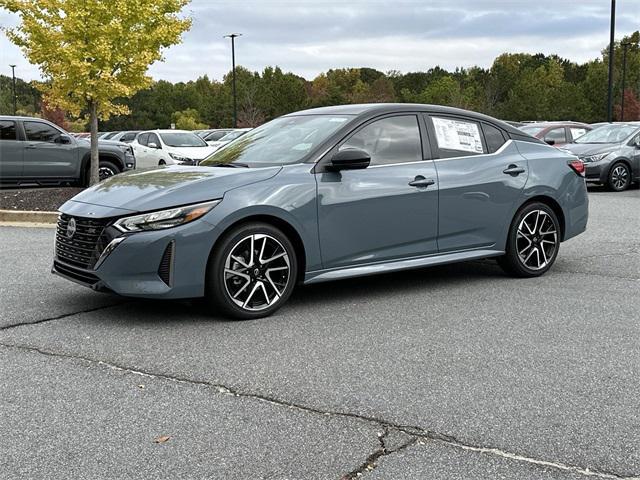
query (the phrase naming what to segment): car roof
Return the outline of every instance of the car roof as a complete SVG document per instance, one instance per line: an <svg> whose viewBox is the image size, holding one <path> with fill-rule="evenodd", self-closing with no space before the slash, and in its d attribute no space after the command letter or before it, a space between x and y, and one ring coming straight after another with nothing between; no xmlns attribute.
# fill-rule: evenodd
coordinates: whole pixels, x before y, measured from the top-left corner
<svg viewBox="0 0 640 480"><path fill-rule="evenodd" d="M501 120L479 113L458 108L438 105L424 104L398 103L373 103L369 104L355 104L321 107L294 112L284 116L315 115L345 115L362 116L374 114L381 114L399 112L410 112L421 111L438 114L462 115L476 119L500 125L503 129L516 134L523 135L522 131L508 124Z"/></svg>
<svg viewBox="0 0 640 480"><path fill-rule="evenodd" d="M592 125L584 123L573 121L546 121L542 122L538 122L528 123L522 125L522 128L527 127L541 127L543 128L561 126L584 126L589 127Z"/></svg>

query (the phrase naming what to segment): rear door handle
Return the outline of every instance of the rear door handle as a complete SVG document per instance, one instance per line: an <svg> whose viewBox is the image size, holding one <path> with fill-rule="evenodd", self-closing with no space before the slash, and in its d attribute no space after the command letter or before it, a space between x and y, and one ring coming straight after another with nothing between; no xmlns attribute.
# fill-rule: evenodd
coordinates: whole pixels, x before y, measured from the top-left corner
<svg viewBox="0 0 640 480"><path fill-rule="evenodd" d="M37 148L37 144L29 144L24 148L29 149L33 149Z"/></svg>
<svg viewBox="0 0 640 480"><path fill-rule="evenodd" d="M410 184L407 185L420 188L421 187L427 187L431 185L435 184L435 180L431 179L426 179L425 177L421 176L416 176L414 180L408 183Z"/></svg>
<svg viewBox="0 0 640 480"><path fill-rule="evenodd" d="M525 169L512 164L513 165L509 165L507 169L503 170L504 175L505 174L514 175L518 175L525 172Z"/></svg>

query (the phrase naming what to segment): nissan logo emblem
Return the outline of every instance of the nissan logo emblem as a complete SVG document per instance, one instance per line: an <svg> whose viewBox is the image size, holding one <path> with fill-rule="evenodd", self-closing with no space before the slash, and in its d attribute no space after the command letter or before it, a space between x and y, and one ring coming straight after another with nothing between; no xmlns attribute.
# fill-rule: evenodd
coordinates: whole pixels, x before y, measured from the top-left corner
<svg viewBox="0 0 640 480"><path fill-rule="evenodd" d="M71 218L68 223L66 231L66 235L68 238L72 238L76 231L76 222L74 218Z"/></svg>

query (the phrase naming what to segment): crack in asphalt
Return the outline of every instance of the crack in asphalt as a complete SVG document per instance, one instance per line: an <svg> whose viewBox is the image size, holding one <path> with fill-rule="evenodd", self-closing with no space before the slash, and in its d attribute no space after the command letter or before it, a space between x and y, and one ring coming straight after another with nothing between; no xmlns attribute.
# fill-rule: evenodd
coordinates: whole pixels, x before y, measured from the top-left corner
<svg viewBox="0 0 640 480"><path fill-rule="evenodd" d="M0 331L3 331L18 327L25 326L36 325L48 322L62 319L70 317L75 315L97 311L123 305L130 302L125 301L123 302L96 307L86 309L62 314L55 316L29 322L21 322L0 327Z"/></svg>
<svg viewBox="0 0 640 480"><path fill-rule="evenodd" d="M399 424L384 419L351 412L328 410L295 403L262 394L245 391L221 384L172 375L131 368L112 362L79 355L48 350L33 346L0 342L0 347L36 353L47 356L83 362L134 375L180 383L211 388L222 394L251 399L308 413L354 419L378 425L385 430L378 437L380 445L359 467L340 478L347 480L358 477L376 467L376 462L380 457L400 451L420 441L434 441L450 447L496 456L510 460L603 479L626 480L640 480L640 476L627 476L605 471L534 458L493 447L474 445L460 440L453 436L415 426ZM401 432L410 436L410 440L394 448L387 448L385 440L391 431Z"/></svg>
<svg viewBox="0 0 640 480"><path fill-rule="evenodd" d="M412 437L407 441L403 443L399 446L394 448L387 448L385 440L390 432L389 428L385 427L383 432L378 435L379 447L374 452L369 455L365 461L357 468L348 473L344 474L341 478L341 480L351 480L360 477L364 474L375 469L379 458L398 452L414 444L418 441L418 437Z"/></svg>

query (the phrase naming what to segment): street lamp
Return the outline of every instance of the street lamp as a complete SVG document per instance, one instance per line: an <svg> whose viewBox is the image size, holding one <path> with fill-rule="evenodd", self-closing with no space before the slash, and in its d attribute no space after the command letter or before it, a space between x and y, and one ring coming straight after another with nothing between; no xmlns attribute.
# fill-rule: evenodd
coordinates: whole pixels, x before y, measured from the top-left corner
<svg viewBox="0 0 640 480"><path fill-rule="evenodd" d="M612 123L613 119L613 76L614 54L614 45L615 23L615 0L611 0L611 14L610 37L609 53L608 76L608 100L607 121Z"/></svg>
<svg viewBox="0 0 640 480"><path fill-rule="evenodd" d="M232 54L232 83L233 105L233 127L236 128L237 126L237 109L236 86L235 58L235 38L243 35L240 33L234 33L223 36L223 38L231 38Z"/></svg>
<svg viewBox="0 0 640 480"><path fill-rule="evenodd" d="M622 87L621 110L621 116L620 120L624 122L624 114L625 94L626 70L627 48L632 44L629 42L625 42L620 45L623 47L623 56L622 79Z"/></svg>
<svg viewBox="0 0 640 480"><path fill-rule="evenodd" d="M12 71L12 80L13 100L13 115L15 116L17 112L17 105L16 88L16 84L15 69L16 65L8 65L11 67Z"/></svg>

